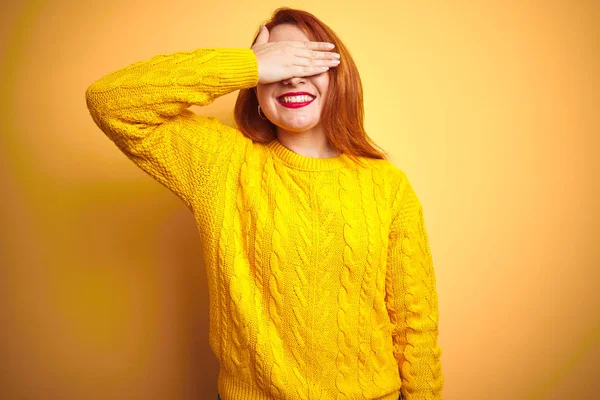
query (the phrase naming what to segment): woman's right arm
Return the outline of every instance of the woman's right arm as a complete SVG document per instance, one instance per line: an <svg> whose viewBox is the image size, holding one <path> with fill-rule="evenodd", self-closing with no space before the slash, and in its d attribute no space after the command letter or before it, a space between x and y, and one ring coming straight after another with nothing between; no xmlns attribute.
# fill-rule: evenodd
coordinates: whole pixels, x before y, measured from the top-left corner
<svg viewBox="0 0 600 400"><path fill-rule="evenodd" d="M200 190L198 170L207 171L212 166L228 161L233 151L248 145L251 141L238 130L223 124L217 118L199 116L188 109L191 105L205 106L211 103L218 97L239 89L255 87L258 82L258 61L252 49L236 48L212 48L157 56L145 61L138 62L109 74L93 83L86 91L87 106L95 123L121 151L139 167L178 196L191 210L196 191Z"/></svg>

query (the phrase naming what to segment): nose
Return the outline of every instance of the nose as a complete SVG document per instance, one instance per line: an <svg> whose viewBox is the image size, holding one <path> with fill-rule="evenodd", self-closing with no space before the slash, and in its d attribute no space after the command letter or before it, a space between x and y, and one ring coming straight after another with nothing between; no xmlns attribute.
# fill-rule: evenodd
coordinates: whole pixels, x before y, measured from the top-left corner
<svg viewBox="0 0 600 400"><path fill-rule="evenodd" d="M288 79L282 80L282 84L284 85L291 84L292 86L296 86L300 83L303 83L307 80L303 77L293 77Z"/></svg>

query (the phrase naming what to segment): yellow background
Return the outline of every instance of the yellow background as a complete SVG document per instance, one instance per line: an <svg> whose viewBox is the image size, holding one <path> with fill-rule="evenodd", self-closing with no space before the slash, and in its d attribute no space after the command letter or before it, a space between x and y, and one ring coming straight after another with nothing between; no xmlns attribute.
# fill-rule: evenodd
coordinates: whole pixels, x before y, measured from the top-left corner
<svg viewBox="0 0 600 400"><path fill-rule="evenodd" d="M593 399L599 396L600 328L599 216L600 84L600 1L444 1L292 2L288 1L96 1L14 2L3 5L0 17L0 124L0 178L2 186L0 272L0 398L8 400L87 399L216 399L218 365L208 346L208 304L205 272L193 217L181 201L128 161L94 124L85 107L85 88L100 76L155 55L206 47L249 47L256 29L282 4L309 10L330 25L348 46L358 66L365 90L366 132L392 156L392 161L408 174L423 204L437 276L445 399ZM231 123L235 92L195 111Z"/></svg>

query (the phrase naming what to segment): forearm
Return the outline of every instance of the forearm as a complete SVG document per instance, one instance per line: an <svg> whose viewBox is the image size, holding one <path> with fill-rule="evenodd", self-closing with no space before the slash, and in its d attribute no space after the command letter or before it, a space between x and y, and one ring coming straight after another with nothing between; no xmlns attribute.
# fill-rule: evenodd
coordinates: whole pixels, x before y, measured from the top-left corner
<svg viewBox="0 0 600 400"><path fill-rule="evenodd" d="M200 49L190 52L179 52L168 55L158 55L148 60L135 63L105 76L93 83L86 91L86 100L90 111L95 120L118 119L125 123L150 126L165 122L192 104L202 106L210 104L218 97L238 89L256 86L258 79L258 68L256 59L250 49L217 49Z"/></svg>

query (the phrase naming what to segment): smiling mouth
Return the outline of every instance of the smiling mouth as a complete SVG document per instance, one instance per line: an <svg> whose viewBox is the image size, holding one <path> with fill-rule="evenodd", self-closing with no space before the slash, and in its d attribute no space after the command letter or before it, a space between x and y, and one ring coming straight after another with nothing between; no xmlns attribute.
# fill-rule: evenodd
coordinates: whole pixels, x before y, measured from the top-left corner
<svg viewBox="0 0 600 400"><path fill-rule="evenodd" d="M284 107L289 108L299 108L304 107L312 103L316 98L316 97L309 95L304 95L300 96L282 96L276 99L278 103Z"/></svg>

